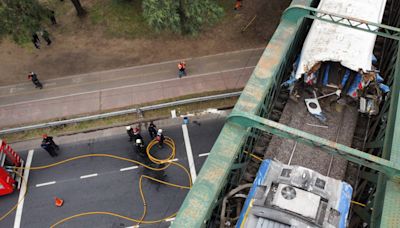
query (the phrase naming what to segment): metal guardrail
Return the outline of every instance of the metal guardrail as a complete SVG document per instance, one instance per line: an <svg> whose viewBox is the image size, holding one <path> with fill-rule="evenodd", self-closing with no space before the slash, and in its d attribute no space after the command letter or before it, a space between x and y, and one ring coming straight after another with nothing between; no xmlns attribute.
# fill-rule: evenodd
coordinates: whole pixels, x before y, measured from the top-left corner
<svg viewBox="0 0 400 228"><path fill-rule="evenodd" d="M8 129L0 130L0 134L6 134L19 132L23 131L57 126L67 124L77 123L92 120L94 120L111 117L128 114L135 113L139 113L145 111L155 110L179 105L183 105L192 103L208 101L233 97L240 96L241 91L235 92L215 95L202 97L193 98L176 101L137 108L135 108L124 110L106 113L88 116L70 119L45 123L38 124Z"/></svg>

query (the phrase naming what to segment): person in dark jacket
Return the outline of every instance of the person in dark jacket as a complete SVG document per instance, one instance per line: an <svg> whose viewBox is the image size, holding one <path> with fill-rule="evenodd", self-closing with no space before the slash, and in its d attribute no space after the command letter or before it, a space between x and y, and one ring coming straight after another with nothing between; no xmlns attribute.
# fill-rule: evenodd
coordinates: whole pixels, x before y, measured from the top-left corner
<svg viewBox="0 0 400 228"><path fill-rule="evenodd" d="M151 139L154 139L157 135L157 130L156 125L152 122L151 121L148 127L148 131Z"/></svg>
<svg viewBox="0 0 400 228"><path fill-rule="evenodd" d="M143 141L144 140L137 138L139 139L136 139L135 143L136 151L140 156L145 157L146 155L146 147Z"/></svg>
<svg viewBox="0 0 400 228"><path fill-rule="evenodd" d="M35 33L33 33L32 36L32 43L34 44L35 48L40 49L40 41L38 35Z"/></svg>
<svg viewBox="0 0 400 228"><path fill-rule="evenodd" d="M133 139L135 143L137 139L141 139L143 142L143 138L140 133L140 129L136 127L133 129Z"/></svg>
<svg viewBox="0 0 400 228"><path fill-rule="evenodd" d="M42 89L43 87L37 76L34 72L32 72L28 74L28 79L30 79L32 81L36 88Z"/></svg>
<svg viewBox="0 0 400 228"><path fill-rule="evenodd" d="M46 134L44 134L41 146L44 149L53 157L58 156L58 153L57 155L56 150L59 150L59 146L54 142L53 137L49 136Z"/></svg>
<svg viewBox="0 0 400 228"><path fill-rule="evenodd" d="M127 133L129 137L129 140L130 142L133 141L134 136L133 129L132 130L131 126L126 126Z"/></svg>

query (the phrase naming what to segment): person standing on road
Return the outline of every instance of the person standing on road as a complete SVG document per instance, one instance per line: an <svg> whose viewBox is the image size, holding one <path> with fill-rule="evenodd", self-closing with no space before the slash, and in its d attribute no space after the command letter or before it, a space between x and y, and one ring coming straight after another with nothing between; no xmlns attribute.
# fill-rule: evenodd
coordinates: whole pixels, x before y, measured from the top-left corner
<svg viewBox="0 0 400 228"><path fill-rule="evenodd" d="M33 83L35 85L35 89L36 88L42 89L43 87L41 83L37 77L37 76L34 72L30 72L28 75L28 79L30 79Z"/></svg>
<svg viewBox="0 0 400 228"><path fill-rule="evenodd" d="M57 155L56 150L59 150L59 146L54 142L53 137L49 136L46 134L44 134L41 146L44 149L53 157L58 156L58 153Z"/></svg>
<svg viewBox="0 0 400 228"><path fill-rule="evenodd" d="M182 62L179 62L178 67L178 77L181 78L182 76L186 76L186 70L185 72L186 67L186 63L184 61L180 61Z"/></svg>
<svg viewBox="0 0 400 228"><path fill-rule="evenodd" d="M142 139L138 138L139 139L136 139L135 143L136 149L136 151L140 156L145 157L146 155L146 147Z"/></svg>
<svg viewBox="0 0 400 228"><path fill-rule="evenodd" d="M148 127L148 131L151 139L153 139L157 136L157 132L156 125L152 122L154 121L151 121Z"/></svg>
<svg viewBox="0 0 400 228"><path fill-rule="evenodd" d="M133 130L133 140L136 142L137 139L141 139L143 142L143 138L140 133L140 129L137 127L136 126Z"/></svg>
<svg viewBox="0 0 400 228"><path fill-rule="evenodd" d="M129 137L129 142L133 141L134 135L133 130L131 126L126 126L127 133Z"/></svg>
<svg viewBox="0 0 400 228"><path fill-rule="evenodd" d="M163 134L163 130L162 129L158 129L156 139L158 142L159 149L160 148L164 147L163 146L163 145L165 138Z"/></svg>

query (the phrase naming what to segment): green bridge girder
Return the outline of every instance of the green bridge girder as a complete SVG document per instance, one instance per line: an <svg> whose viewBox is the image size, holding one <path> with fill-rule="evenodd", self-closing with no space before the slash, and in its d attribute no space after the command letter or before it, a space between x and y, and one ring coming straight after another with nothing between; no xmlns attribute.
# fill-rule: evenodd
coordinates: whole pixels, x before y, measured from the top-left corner
<svg viewBox="0 0 400 228"><path fill-rule="evenodd" d="M300 142L316 145L324 148L327 152L342 156L348 160L379 171L378 188L376 200L383 199L383 208L374 208L373 214L382 212L382 215L374 215L372 220L371 227L398 227L400 223L400 184L399 180L400 168L400 140L393 139L400 139L400 107L399 103L400 81L400 52L397 53L394 82L391 88L391 96L389 113L383 148L387 155L381 158L352 148L323 139L311 134L297 130L267 119L260 117L261 113L267 112L274 94L273 88L277 85L278 76L282 73L288 61L301 26L305 18L321 20L376 34L387 38L400 40L400 29L390 26L373 23L326 12L309 7L311 0L294 0L291 5L284 13L280 24L272 37L234 109L222 130L195 182L171 227L203 227L209 218L215 205L218 201L220 194L237 157L243 152L243 146L252 129L256 128L283 137L291 138ZM269 104L265 109L263 104ZM374 205L379 207L379 203Z"/></svg>

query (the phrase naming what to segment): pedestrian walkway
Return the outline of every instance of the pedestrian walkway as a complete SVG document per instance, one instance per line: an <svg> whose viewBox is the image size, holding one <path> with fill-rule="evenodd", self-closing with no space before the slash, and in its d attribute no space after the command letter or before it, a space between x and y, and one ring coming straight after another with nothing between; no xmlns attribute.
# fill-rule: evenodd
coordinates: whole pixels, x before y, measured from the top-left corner
<svg viewBox="0 0 400 228"><path fill-rule="evenodd" d="M26 83L0 87L0 118L7 121L0 121L0 127L4 127L35 122L42 122L50 119L63 118L75 115L103 112L107 110L119 108L192 94L214 91L243 88L265 48L256 48L224 53L202 57L185 59L187 66L187 75L179 80L176 65L180 60L169 61L145 65L77 75L44 81L42 90L35 89L32 83Z"/></svg>

